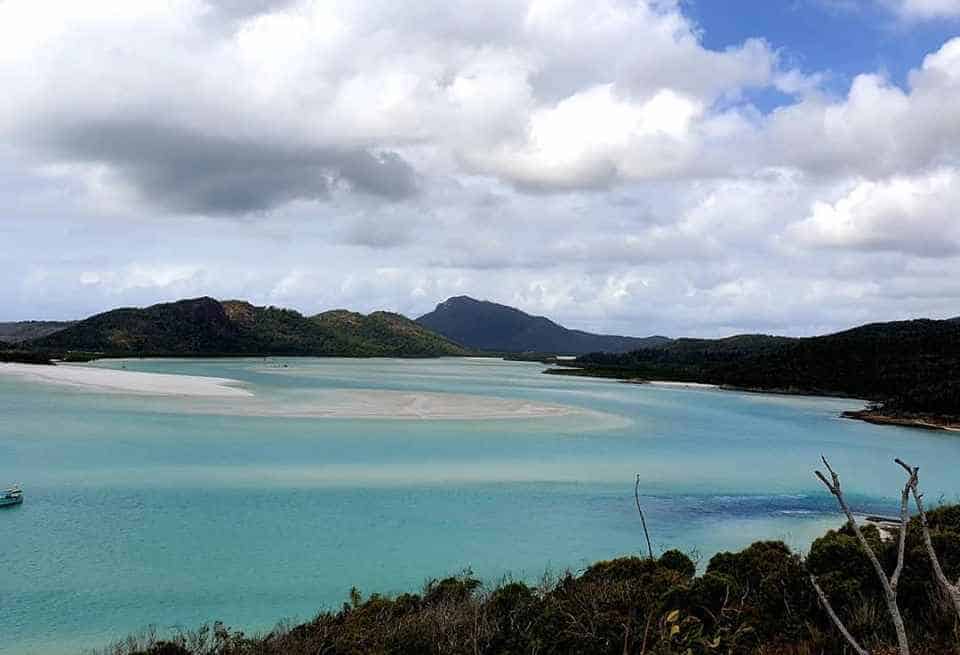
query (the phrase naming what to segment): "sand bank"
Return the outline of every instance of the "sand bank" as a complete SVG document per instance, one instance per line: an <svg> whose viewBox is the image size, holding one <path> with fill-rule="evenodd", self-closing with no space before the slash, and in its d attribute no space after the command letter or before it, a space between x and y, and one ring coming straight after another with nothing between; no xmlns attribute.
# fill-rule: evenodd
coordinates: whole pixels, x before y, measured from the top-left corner
<svg viewBox="0 0 960 655"><path fill-rule="evenodd" d="M265 416L311 418L397 419L406 420L431 419L472 420L574 416L592 413L577 407L515 399L452 393L361 389L312 389L280 394L270 393L254 394L240 386L240 381L223 378L141 372L74 365L45 366L22 364L0 364L0 376L17 377L26 381L56 385L90 392L190 399L173 405L149 406L154 410L239 416Z"/></svg>
<svg viewBox="0 0 960 655"><path fill-rule="evenodd" d="M404 420L433 419L467 420L554 417L570 416L591 413L579 408L563 405L493 397L437 392L413 392L386 390L349 389L324 389L271 398L258 397L239 403L230 403L232 415L316 418L396 419ZM188 411L203 413L217 413L223 410L220 404L203 403L193 405Z"/></svg>
<svg viewBox="0 0 960 655"><path fill-rule="evenodd" d="M718 385L691 382L673 381L666 381L650 380L647 384L658 386L668 387L685 388L708 389L718 389Z"/></svg>
<svg viewBox="0 0 960 655"><path fill-rule="evenodd" d="M1 363L0 376L14 376L32 382L48 383L96 392L159 396L222 397L252 397L252 393L236 386L238 381L222 378L150 373L72 365L47 366L11 363Z"/></svg>

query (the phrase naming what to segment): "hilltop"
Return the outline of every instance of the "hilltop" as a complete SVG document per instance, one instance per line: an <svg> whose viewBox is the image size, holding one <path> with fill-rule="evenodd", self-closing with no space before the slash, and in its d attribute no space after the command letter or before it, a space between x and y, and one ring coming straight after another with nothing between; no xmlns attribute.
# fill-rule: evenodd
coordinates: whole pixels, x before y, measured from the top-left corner
<svg viewBox="0 0 960 655"><path fill-rule="evenodd" d="M643 338L596 334L566 328L542 316L533 316L515 308L487 301L481 301L465 296L456 296L438 304L435 310L416 319L417 323L467 347L479 350L512 353L533 352L563 355L578 355L596 351L620 353L641 348L655 348L669 342L669 338L656 336Z"/></svg>
<svg viewBox="0 0 960 655"><path fill-rule="evenodd" d="M385 356L400 356L404 353L438 353L454 355L464 355L469 353L465 349L446 338L429 330L403 315L385 311L377 311L367 315L342 309L328 311L314 316L311 320L323 328L344 336L351 342L368 349L372 349Z"/></svg>
<svg viewBox="0 0 960 655"><path fill-rule="evenodd" d="M465 349L399 315L380 312L367 316L345 312L331 312L309 317L290 309L256 306L240 300L219 301L208 296L139 308L121 308L93 316L54 333L22 344L32 349L50 352L82 351L116 356L127 355L147 356L196 355L279 355L424 357L467 354Z"/></svg>

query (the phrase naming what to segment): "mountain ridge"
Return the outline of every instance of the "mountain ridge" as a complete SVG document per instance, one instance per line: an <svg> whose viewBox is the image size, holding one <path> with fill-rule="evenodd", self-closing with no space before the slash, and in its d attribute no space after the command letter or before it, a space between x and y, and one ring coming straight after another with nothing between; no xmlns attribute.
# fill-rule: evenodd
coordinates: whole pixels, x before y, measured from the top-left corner
<svg viewBox="0 0 960 655"><path fill-rule="evenodd" d="M595 351L622 352L639 348L657 347L671 341L665 336L640 337L597 334L566 328L545 317L531 315L513 307L462 295L452 297L438 304L434 310L417 318L416 322L466 347L484 351L513 353L536 352L560 355L580 355Z"/></svg>
<svg viewBox="0 0 960 655"><path fill-rule="evenodd" d="M308 317L295 310L268 306L257 306L242 300L218 300L205 296L138 308L120 308L94 315L55 333L20 344L33 349L57 352L80 351L113 355L165 356L176 355L238 355L247 354L345 356L369 357L376 356L421 357L465 355L465 349L399 315L382 316L379 312L368 316L351 313L358 330L353 330L324 314Z"/></svg>

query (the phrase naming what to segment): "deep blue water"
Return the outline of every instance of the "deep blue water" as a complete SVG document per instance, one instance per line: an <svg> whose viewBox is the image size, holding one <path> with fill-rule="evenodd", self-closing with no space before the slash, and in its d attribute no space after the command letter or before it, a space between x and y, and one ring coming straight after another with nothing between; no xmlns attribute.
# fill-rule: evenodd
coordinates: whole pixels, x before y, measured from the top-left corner
<svg viewBox="0 0 960 655"><path fill-rule="evenodd" d="M192 627L216 619L247 631L267 629L282 618L308 619L320 609L339 606L353 585L368 593L414 590L429 578L469 569L489 582L508 576L532 580L601 559L640 551L643 539L633 502L633 475L641 473L643 499L656 548L680 548L702 558L764 538L782 538L798 548L839 520L831 499L811 475L821 453L830 456L858 510L890 513L900 478L895 455L919 465L927 498L957 499L954 471L960 456L960 436L877 426L836 418L841 410L859 406L857 401L758 395L544 376L541 365L474 360L249 360L106 362L100 366L227 377L244 381L262 407L304 405L320 389L379 389L467 394L570 405L594 412L581 416L479 420L422 420L295 418L247 415L250 402L98 394L0 376L0 483L20 481L28 493L23 507L0 511L4 564L0 569L0 653L79 652L146 627Z"/></svg>

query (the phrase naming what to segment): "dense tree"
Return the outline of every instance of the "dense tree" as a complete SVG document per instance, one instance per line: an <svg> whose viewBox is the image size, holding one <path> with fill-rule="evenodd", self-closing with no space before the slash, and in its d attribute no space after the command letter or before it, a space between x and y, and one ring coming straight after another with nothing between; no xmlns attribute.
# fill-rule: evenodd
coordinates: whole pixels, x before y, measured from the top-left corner
<svg viewBox="0 0 960 655"><path fill-rule="evenodd" d="M268 306L260 307L241 301L220 301L210 298L200 298L139 308L122 308L91 317L48 336L30 341L26 345L38 351L62 354L74 351L112 355L161 356L170 355L254 355L387 356L418 357L468 354L462 347L397 314L378 312L367 316L340 311L306 317L293 310Z"/></svg>

